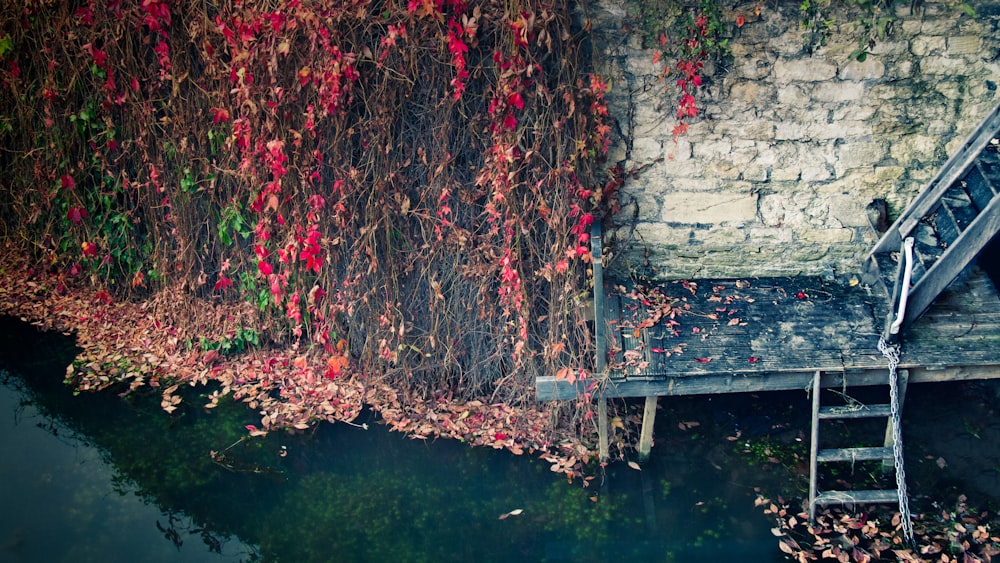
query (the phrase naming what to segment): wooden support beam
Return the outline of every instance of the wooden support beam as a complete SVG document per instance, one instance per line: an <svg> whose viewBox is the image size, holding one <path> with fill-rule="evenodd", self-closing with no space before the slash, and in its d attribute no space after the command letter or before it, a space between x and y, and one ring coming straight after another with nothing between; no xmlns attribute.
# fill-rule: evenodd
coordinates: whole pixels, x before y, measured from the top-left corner
<svg viewBox="0 0 1000 563"><path fill-rule="evenodd" d="M599 457L601 463L606 462L609 458L609 429L607 409L607 399L602 394L598 400L598 421L599 443Z"/></svg>
<svg viewBox="0 0 1000 563"><path fill-rule="evenodd" d="M812 384L814 371L796 371L792 372L773 372L749 375L717 374L696 375L688 377L668 377L609 381L605 390L605 397L612 398L712 394L792 390L805 389ZM934 368L906 365L900 367L909 369L909 383L922 383L992 379L1000 379L1000 365L987 365ZM886 384L886 368L882 367L846 372L824 371L821 378L821 386L825 388L841 386L845 384L849 386L877 386ZM590 381L585 379L574 384L548 376L541 376L536 379L536 398L540 401L577 399L585 390Z"/></svg>
<svg viewBox="0 0 1000 563"><path fill-rule="evenodd" d="M603 277L602 250L602 234L600 221L596 221L591 227L591 245L593 280L594 284L593 291L594 318L596 350L595 371L599 377L606 377L607 365L607 344L605 332L605 291ZM604 393L604 386L598 396L599 459L603 463L609 459L609 435L607 405L607 398Z"/></svg>
<svg viewBox="0 0 1000 563"><path fill-rule="evenodd" d="M655 395L650 395L645 398L645 403L638 452L639 460L644 461L648 459L651 451L656 412L657 402L658 397Z"/></svg>

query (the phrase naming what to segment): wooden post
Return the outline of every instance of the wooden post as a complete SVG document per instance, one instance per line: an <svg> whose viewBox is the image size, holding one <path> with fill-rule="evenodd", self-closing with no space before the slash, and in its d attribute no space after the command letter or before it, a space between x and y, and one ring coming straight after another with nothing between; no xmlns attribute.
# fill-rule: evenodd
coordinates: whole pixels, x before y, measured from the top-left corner
<svg viewBox="0 0 1000 563"><path fill-rule="evenodd" d="M591 248L593 277L594 331L596 347L595 370L595 376L603 378L607 377L607 345L605 333L605 299L603 275L602 250L602 234L600 221L595 221L591 228ZM602 463L609 459L609 435L607 407L607 399L604 394L604 385L601 385L598 399L599 458Z"/></svg>
<svg viewBox="0 0 1000 563"><path fill-rule="evenodd" d="M655 422L656 409L658 396L653 395L651 396L646 396L639 443L638 456L641 462L648 459L650 454L652 443L653 433L653 429Z"/></svg>
<svg viewBox="0 0 1000 563"><path fill-rule="evenodd" d="M599 454L600 462L606 462L609 458L609 428L607 410L607 400L601 392L598 401L598 420L599 442Z"/></svg>
<svg viewBox="0 0 1000 563"><path fill-rule="evenodd" d="M897 386L899 414L901 415L908 382L909 370L903 369L897 371ZM894 447L893 424L891 417L887 422L885 434L884 447L889 448ZM882 466L883 471L889 471L894 469L894 459L883 459Z"/></svg>

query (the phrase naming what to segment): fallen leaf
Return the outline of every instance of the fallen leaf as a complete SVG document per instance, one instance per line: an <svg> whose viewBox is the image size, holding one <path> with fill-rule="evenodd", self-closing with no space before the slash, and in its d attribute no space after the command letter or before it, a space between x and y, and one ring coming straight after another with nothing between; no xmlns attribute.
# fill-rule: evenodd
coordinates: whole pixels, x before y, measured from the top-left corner
<svg viewBox="0 0 1000 563"><path fill-rule="evenodd" d="M944 469L947 465L947 464L946 460L942 457L938 457L936 460L936 464L940 469Z"/></svg>
<svg viewBox="0 0 1000 563"><path fill-rule="evenodd" d="M627 463L628 467L629 467L637 471L641 471L641 469L638 463L634 461L628 461Z"/></svg>
<svg viewBox="0 0 1000 563"><path fill-rule="evenodd" d="M517 516L523 513L523 509L515 509L503 514L499 515L499 520L503 520L511 516Z"/></svg>
<svg viewBox="0 0 1000 563"><path fill-rule="evenodd" d="M708 363L712 361L712 358L708 357L709 358L695 358L696 361L700 363L704 364Z"/></svg>
<svg viewBox="0 0 1000 563"><path fill-rule="evenodd" d="M796 548L792 547L790 540L782 539L779 543L779 548L785 553L793 556L796 552Z"/></svg>

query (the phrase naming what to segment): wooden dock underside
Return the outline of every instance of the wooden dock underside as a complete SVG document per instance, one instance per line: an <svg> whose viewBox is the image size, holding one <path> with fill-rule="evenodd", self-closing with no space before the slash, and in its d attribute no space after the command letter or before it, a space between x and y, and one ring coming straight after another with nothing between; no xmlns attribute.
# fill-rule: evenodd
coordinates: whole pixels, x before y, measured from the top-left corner
<svg viewBox="0 0 1000 563"><path fill-rule="evenodd" d="M658 286L661 293L638 293L621 286L608 287L605 320L609 346L609 367L604 393L605 397L643 397L807 389L817 371L823 373L821 384L828 387L887 384L887 361L876 348L886 314L887 300L885 294L856 285L824 282L821 278L798 277L678 282ZM954 284L903 336L900 367L908 369L910 383L1000 378L1000 298L990 278L976 267ZM571 383L541 376L536 382L537 400L574 399L591 381ZM651 326L642 326L650 315L648 305L665 296L672 298L673 318L668 313Z"/></svg>

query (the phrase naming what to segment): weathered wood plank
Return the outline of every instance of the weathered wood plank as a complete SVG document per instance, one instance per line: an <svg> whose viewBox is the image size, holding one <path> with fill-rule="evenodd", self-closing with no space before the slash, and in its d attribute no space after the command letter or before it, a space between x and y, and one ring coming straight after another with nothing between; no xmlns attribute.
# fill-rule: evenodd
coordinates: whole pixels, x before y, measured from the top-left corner
<svg viewBox="0 0 1000 563"><path fill-rule="evenodd" d="M804 389L811 383L813 373L808 371L786 371L762 375L717 375L664 378L632 379L606 382L605 396L612 398L644 397L652 395L668 396L777 391ZM925 367L901 364L900 368L908 368L910 373L909 383L927 383L992 379L1000 379L1000 365L962 366L943 369L929 369ZM885 385L888 377L886 367L882 366L853 372L824 373L820 381L823 388L838 388L844 385L851 386ZM540 401L577 399L580 393L584 392L591 381L585 380L574 384L548 376L539 376L536 382L536 398Z"/></svg>
<svg viewBox="0 0 1000 563"><path fill-rule="evenodd" d="M858 405L826 406L820 408L817 415L817 419L848 419L871 418L885 418L891 415L890 405L886 404L874 404L872 405Z"/></svg>
<svg viewBox="0 0 1000 563"><path fill-rule="evenodd" d="M887 489L883 490L861 490L839 491L826 491L818 495L815 499L816 505L886 504L894 504L898 503L898 491L895 489Z"/></svg>
<svg viewBox="0 0 1000 563"><path fill-rule="evenodd" d="M840 461L847 461L851 462L858 461L879 460L892 458L894 450L890 447L858 447L854 448L844 448L822 449L817 452L817 462L826 463Z"/></svg>

